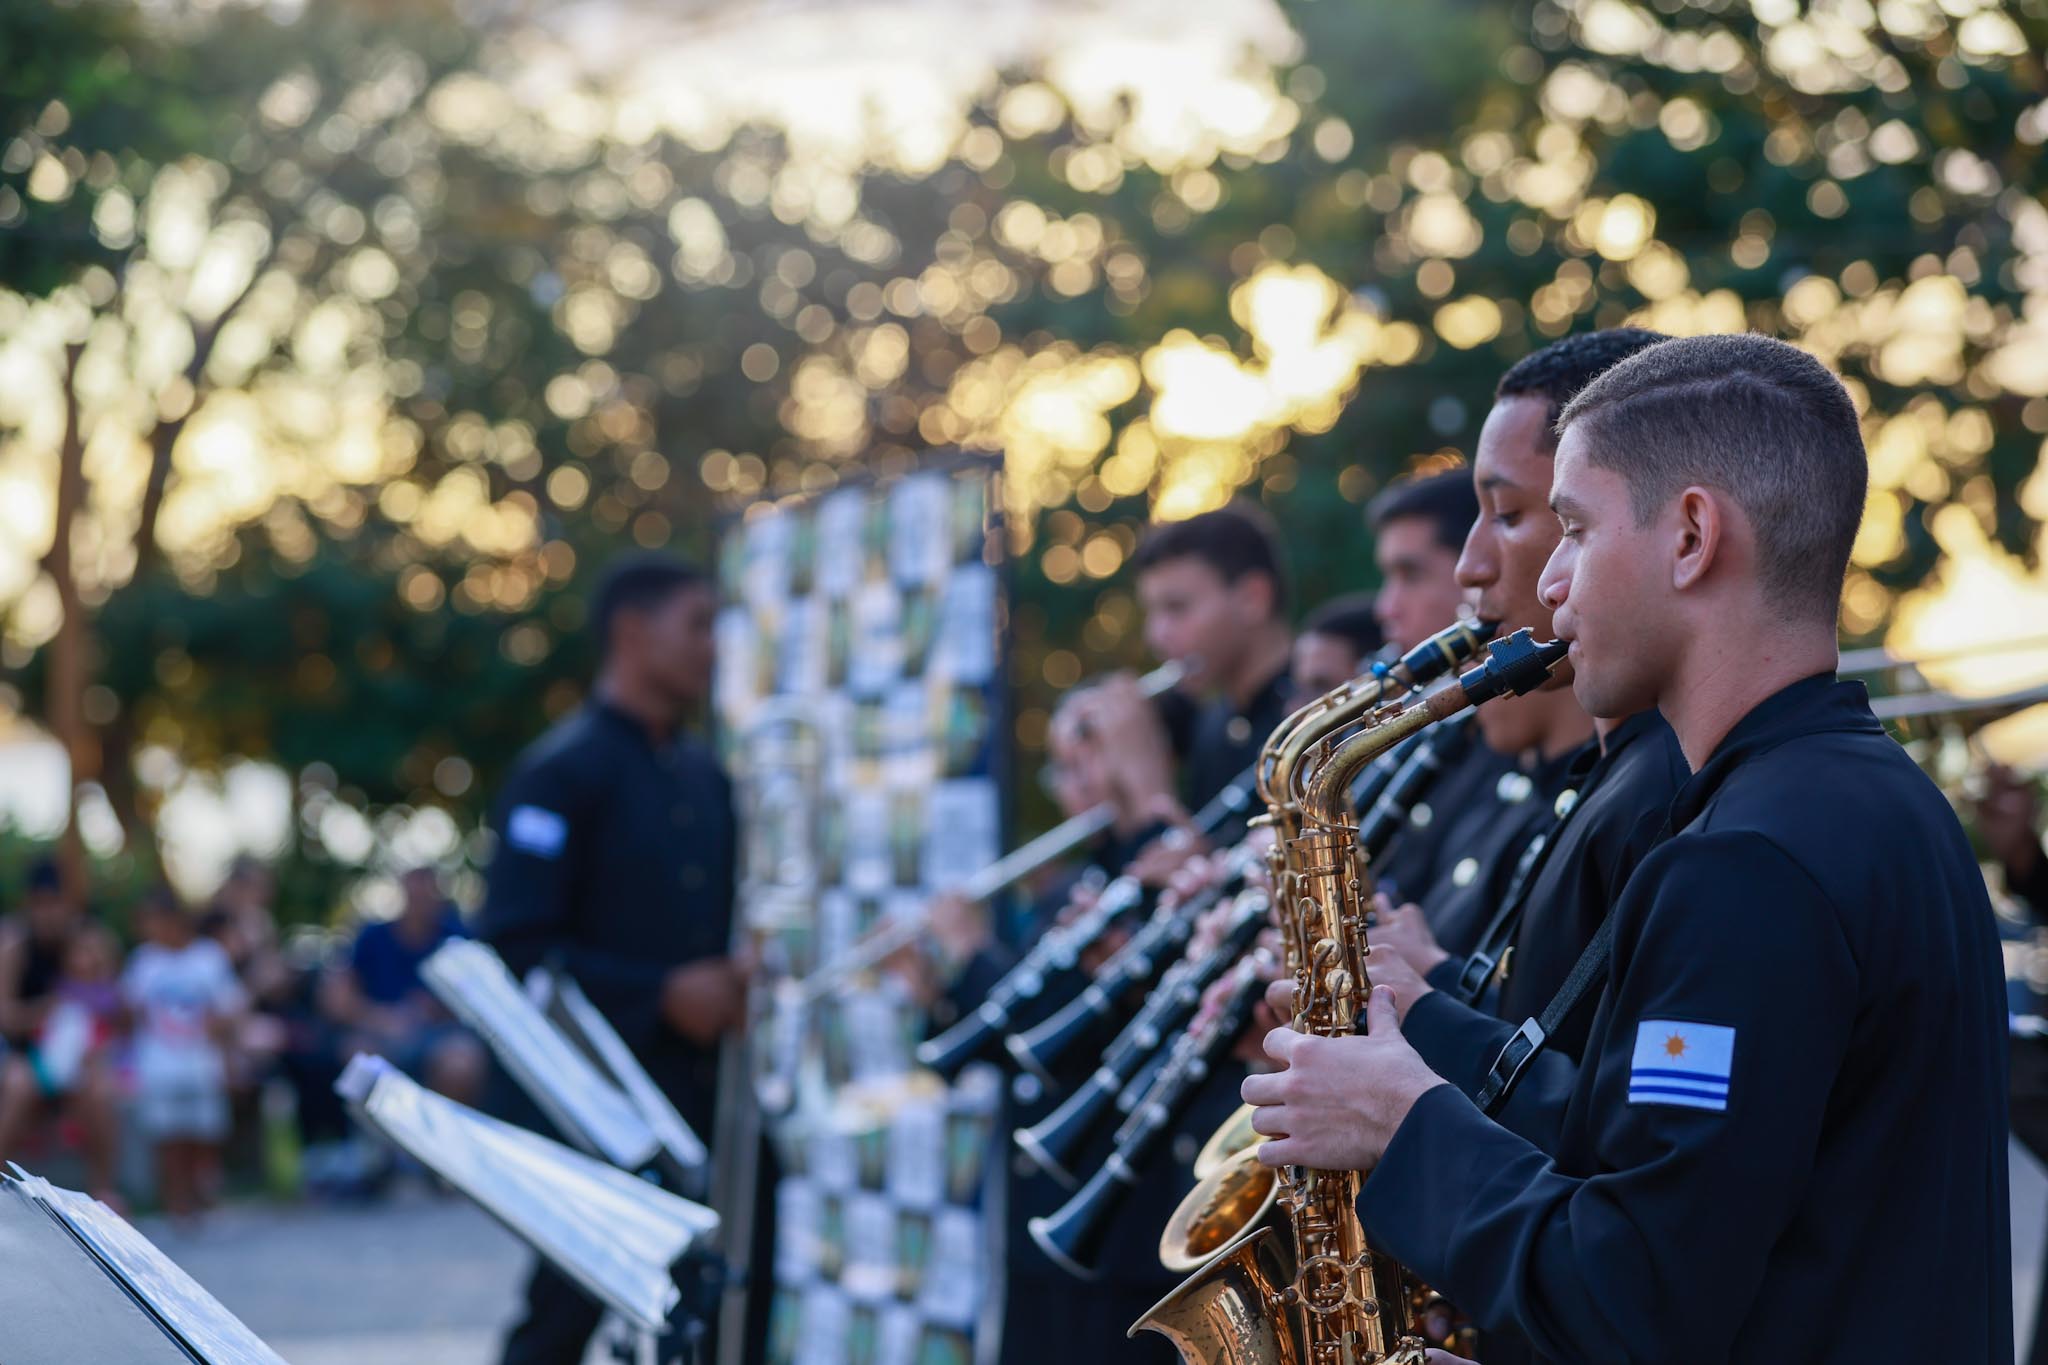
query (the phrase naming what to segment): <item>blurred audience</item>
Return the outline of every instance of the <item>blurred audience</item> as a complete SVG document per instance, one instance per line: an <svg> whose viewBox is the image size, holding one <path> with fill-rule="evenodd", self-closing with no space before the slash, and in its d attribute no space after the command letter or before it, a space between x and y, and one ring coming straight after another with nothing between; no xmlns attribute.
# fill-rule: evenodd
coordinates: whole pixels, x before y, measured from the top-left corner
<svg viewBox="0 0 2048 1365"><path fill-rule="evenodd" d="M36 1118L54 1113L70 1124L87 1161L87 1182L94 1195L113 1201L118 1125L116 1078L106 1053L118 1012L93 1009L106 1003L101 993L119 953L105 929L91 922L63 890L56 865L45 860L31 868L20 914L0 921L0 1159L14 1155Z"/></svg>
<svg viewBox="0 0 2048 1365"><path fill-rule="evenodd" d="M137 1120L156 1150L160 1202L174 1218L191 1219L220 1193L220 1150L229 1128L226 1050L249 1000L222 945L200 934L198 921L169 888L158 888L145 899L137 923L143 942L132 954L121 987L134 1019L133 1063Z"/></svg>
<svg viewBox="0 0 2048 1365"><path fill-rule="evenodd" d="M342 1056L358 1051L378 1053L426 1085L460 1102L475 1104L484 1081L486 1058L479 1040L451 1019L423 983L420 964L447 940L468 936L456 909L447 898L433 869L419 866L399 878L403 899L399 914L391 921L366 923L359 931L345 961L331 968L321 986L323 1012L342 1032Z"/></svg>

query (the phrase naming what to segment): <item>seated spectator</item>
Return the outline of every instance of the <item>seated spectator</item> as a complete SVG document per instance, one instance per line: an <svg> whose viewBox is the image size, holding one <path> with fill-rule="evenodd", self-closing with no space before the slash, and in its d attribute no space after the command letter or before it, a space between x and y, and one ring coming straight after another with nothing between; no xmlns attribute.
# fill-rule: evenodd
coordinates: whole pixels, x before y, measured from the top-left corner
<svg viewBox="0 0 2048 1365"><path fill-rule="evenodd" d="M12 1156L31 1123L44 1112L57 1112L76 1126L83 1140L88 1185L95 1196L116 1203L113 1181L118 1115L111 1069L93 1047L101 1027L112 1020L95 1016L80 1048L75 1015L60 1013L60 1001L92 999L105 964L95 962L114 951L107 931L89 922L63 890L56 865L44 860L31 870L21 915L0 921L0 1159Z"/></svg>
<svg viewBox="0 0 2048 1365"><path fill-rule="evenodd" d="M219 1188L220 1150L229 1126L225 1046L247 1008L247 998L222 947L199 935L197 920L168 888L158 888L139 906L139 928L145 940L131 957L122 982L123 994L136 1020L133 1058L138 1120L157 1151L160 1199L173 1218L192 1219Z"/></svg>
<svg viewBox="0 0 2048 1365"><path fill-rule="evenodd" d="M281 947L275 912L276 878L268 866L250 855L236 856L199 925L202 933L218 942L225 952L250 1002L241 1027L227 1045L229 1087L237 1096L250 1097L288 1043L288 1015L301 988L301 979Z"/></svg>
<svg viewBox="0 0 2048 1365"><path fill-rule="evenodd" d="M437 1092L469 1105L478 1102L485 1074L485 1055L478 1040L451 1019L425 987L419 965L446 940L467 936L458 913L442 892L434 869L420 866L399 878L404 901L396 919L363 925L344 964L332 969L323 987L323 1004L330 1018L351 1034L343 1051L375 1051Z"/></svg>
<svg viewBox="0 0 2048 1365"><path fill-rule="evenodd" d="M58 982L35 1045L37 1077L58 1092L69 1093L96 1068L108 1065L113 1044L118 1040L126 1019L120 988L121 952L116 938L100 925L87 923L72 934Z"/></svg>

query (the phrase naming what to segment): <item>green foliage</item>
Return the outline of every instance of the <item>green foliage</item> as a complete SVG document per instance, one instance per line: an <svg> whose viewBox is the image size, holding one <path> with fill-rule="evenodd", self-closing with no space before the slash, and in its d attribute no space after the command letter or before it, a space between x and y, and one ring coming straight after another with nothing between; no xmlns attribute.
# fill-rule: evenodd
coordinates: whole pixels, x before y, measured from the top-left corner
<svg viewBox="0 0 2048 1365"><path fill-rule="evenodd" d="M498 89L518 51L459 24L450 8L311 0L292 22L243 6L170 23L105 3L10 7L0 22L0 54L14 74L0 100L0 219L0 279L28 294L127 259L115 235L91 226L109 194L142 195L153 167L187 156L222 169L218 217L262 220L304 301L359 305L349 358L385 376L394 460L379 479L281 505L236 530L215 564L177 563L113 592L97 618L101 677L136 743L163 742L202 768L243 754L329 775L336 797L370 812L435 803L472 824L510 754L573 697L587 664L576 637L582 584L609 551L638 542L708 553L719 521L757 497L830 488L845 468L898 469L933 444L1002 444L1019 375L1039 361L1115 360L1131 373L1069 466L1040 457L1018 496L1011 650L1027 739L1051 650L1077 649L1089 667L1140 660L1126 571L1079 573L1039 553L1109 534L1125 554L1159 487L1111 487L1104 460L1152 422L1158 391L1135 363L1181 329L1252 365L1258 352L1232 294L1271 265L1314 266L1360 310L1416 339L1369 359L1331 420L1202 442L1162 440L1161 470L1235 446L1244 486L1287 526L1302 605L1373 582L1359 503L1401 471L1471 450L1501 368L1554 335L1635 318L1670 327L1751 326L1801 339L1844 370L1873 417L1941 434L1875 490L1898 534L1859 563L1846 618L1852 635L1879 634L1896 594L1925 582L1939 555L1932 514L1960 505L2005 549L2032 561L2038 530L2016 494L2037 466L2048 400L2002 380L2000 353L2048 287L2041 165L2048 83L2038 59L1971 52L1958 24L1929 7L1919 34L1867 28L1803 66L1782 59L1805 16L1735 5L1596 3L1285 4L1306 59L1278 74L1293 130L1201 166L1156 167L1117 147L1112 175L1077 173L1102 136L1073 122L1000 138L1006 99L1040 73L1013 72L970 113L970 135L930 173L807 167L772 130L747 129L710 151L669 136L572 133ZM463 479L480 486L478 507L530 514L535 534L519 549L432 528L419 509ZM1036 251L999 227L1015 205L1040 209L1075 240L1066 252ZM1901 333L1905 289L1951 281L1930 331ZM2041 0L2015 0L2000 11L2036 55L2048 42ZM1415 224L1422 203L1470 215L1467 240L1435 241ZM37 200L27 185L45 154L70 167L71 193ZM1642 210L1643 240L1603 238L1602 205ZM350 263L374 248L393 264L390 288L364 290ZM291 338L234 384L251 389L298 358ZM1478 323L1442 311L1472 300Z"/></svg>

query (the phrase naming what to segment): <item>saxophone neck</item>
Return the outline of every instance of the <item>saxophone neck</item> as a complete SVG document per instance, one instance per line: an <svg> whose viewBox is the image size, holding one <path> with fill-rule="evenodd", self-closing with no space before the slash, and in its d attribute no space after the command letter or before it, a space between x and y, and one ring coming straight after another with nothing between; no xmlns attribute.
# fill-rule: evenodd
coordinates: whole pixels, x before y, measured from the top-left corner
<svg viewBox="0 0 2048 1365"><path fill-rule="evenodd" d="M1308 775L1302 806L1310 820L1330 826L1346 819L1350 784L1367 764L1408 737L1440 721L1504 695L1524 695L1541 687L1567 655L1567 645L1563 641L1535 642L1531 631L1524 627L1505 639L1488 643L1488 660L1462 674L1456 683L1441 688L1382 719L1369 722L1364 729L1320 755Z"/></svg>

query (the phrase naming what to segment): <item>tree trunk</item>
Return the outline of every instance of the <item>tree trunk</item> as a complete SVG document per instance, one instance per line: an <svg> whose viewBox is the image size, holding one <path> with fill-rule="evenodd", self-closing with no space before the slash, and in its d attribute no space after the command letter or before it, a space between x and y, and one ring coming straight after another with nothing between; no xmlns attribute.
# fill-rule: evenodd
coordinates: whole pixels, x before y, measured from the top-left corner
<svg viewBox="0 0 2048 1365"><path fill-rule="evenodd" d="M69 763L66 819L57 854L65 894L78 903L86 893L86 860L78 822L80 788L98 774L100 752L84 716L83 695L90 681L86 610L80 594L71 543L74 527L87 492L83 468L84 442L76 383L83 343L68 343L65 348L63 380L64 424L60 446L54 537L43 565L55 584L62 616L50 649L45 701L46 724L65 750Z"/></svg>

